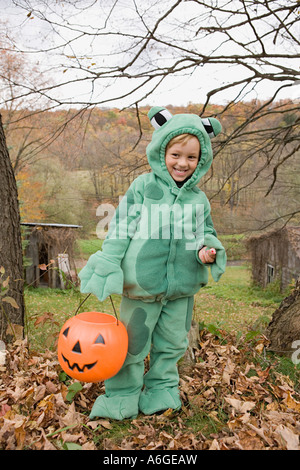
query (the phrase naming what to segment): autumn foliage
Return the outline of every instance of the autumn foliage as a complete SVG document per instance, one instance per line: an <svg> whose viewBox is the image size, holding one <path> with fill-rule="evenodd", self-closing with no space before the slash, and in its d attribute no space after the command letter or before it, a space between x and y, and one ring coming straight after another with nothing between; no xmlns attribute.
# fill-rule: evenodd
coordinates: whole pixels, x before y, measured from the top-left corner
<svg viewBox="0 0 300 470"><path fill-rule="evenodd" d="M22 449L43 450L69 449L92 450L102 449L109 450L278 450L299 450L300 396L295 384L288 378L275 370L271 359L263 355L268 342L262 334L255 342L238 339L219 329L218 336L202 329L198 346L195 350L196 363L180 372L180 387L183 406L180 412L168 410L162 414L147 417L141 414L134 420L126 422L124 430L116 437L113 432L116 426L113 421L105 419L90 421L88 415L95 398L105 390L103 384L84 384L71 380L62 379L61 370L55 353L48 351L42 354L29 351L26 342L18 341L10 346L5 366L1 366L0 397L0 448L8 450Z"/></svg>
<svg viewBox="0 0 300 470"><path fill-rule="evenodd" d="M103 202L118 204L119 196L123 196L131 183L140 174L150 171L146 156L146 148L154 131L147 116L149 107L143 107L138 110L131 108L125 110L96 108L91 111L76 110L34 113L24 110L17 110L12 114L2 110L11 159L19 185L19 195L23 220L33 220L80 224L86 227L95 227L96 221L95 213L98 205ZM214 160L211 170L201 181L200 186L208 196L213 206L214 218L218 231L229 233L260 229L278 219L278 212L283 219L286 214L296 222L298 213L297 198L297 188L299 184L299 165L296 145L293 141L296 132L297 104L287 100L282 100L269 105L257 99L250 102L241 102L231 106L208 105L203 116L216 116L223 125L223 133L213 140ZM202 113L203 104L191 104L186 107L167 106L171 113ZM288 193L290 198L282 197Z"/></svg>
<svg viewBox="0 0 300 470"><path fill-rule="evenodd" d="M34 176L31 168L21 170L17 175L16 178L18 186L18 191L20 207L20 213L22 220L29 222L39 221L44 219L46 215L43 206L45 203L45 198L46 194L41 183Z"/></svg>

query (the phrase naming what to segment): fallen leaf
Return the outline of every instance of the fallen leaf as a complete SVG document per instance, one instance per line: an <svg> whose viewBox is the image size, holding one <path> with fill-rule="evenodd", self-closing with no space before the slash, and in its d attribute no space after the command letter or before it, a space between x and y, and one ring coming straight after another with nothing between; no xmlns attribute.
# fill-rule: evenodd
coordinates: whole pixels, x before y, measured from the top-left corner
<svg viewBox="0 0 300 470"><path fill-rule="evenodd" d="M236 411L243 414L246 413L252 409L256 406L256 403L251 401L243 401L233 398L229 397L225 397L225 399L234 409Z"/></svg>
<svg viewBox="0 0 300 470"><path fill-rule="evenodd" d="M47 270L47 265L45 264L41 264L37 266L40 268L38 269L43 270Z"/></svg>
<svg viewBox="0 0 300 470"><path fill-rule="evenodd" d="M11 407L10 406L6 404L2 404L0 410L0 417L3 416L5 416L7 412L11 410Z"/></svg>
<svg viewBox="0 0 300 470"><path fill-rule="evenodd" d="M209 449L210 450L220 450L220 446L218 441L216 440L218 439L213 439L212 443Z"/></svg>
<svg viewBox="0 0 300 470"><path fill-rule="evenodd" d="M49 312L45 312L45 313L37 318L34 323L34 326L41 324L43 325L46 321L53 321L54 317L53 313Z"/></svg>
<svg viewBox="0 0 300 470"><path fill-rule="evenodd" d="M290 391L287 391L287 395L285 399L282 401L286 404L287 408L292 409L299 413L300 413L300 402L296 401L292 396Z"/></svg>
<svg viewBox="0 0 300 470"><path fill-rule="evenodd" d="M255 432L247 431L241 431L238 436L239 438L239 443L242 449L245 450L261 450L264 448L264 444L261 439L257 436Z"/></svg>
<svg viewBox="0 0 300 470"><path fill-rule="evenodd" d="M223 372L222 377L224 381L227 385L231 385L230 384L231 377L235 369L235 364L230 360L232 359L228 358L224 369Z"/></svg>
<svg viewBox="0 0 300 470"><path fill-rule="evenodd" d="M277 427L275 431L277 435L278 435L285 441L287 450L300 450L299 445L299 435L296 435L292 430L282 424Z"/></svg>
<svg viewBox="0 0 300 470"><path fill-rule="evenodd" d="M75 408L75 404L73 401L70 406L67 412L64 417L60 417L59 419L61 426L63 426L78 425L82 423L82 419L80 413L76 412Z"/></svg>
<svg viewBox="0 0 300 470"><path fill-rule="evenodd" d="M87 426L92 427L90 428L95 429L99 426L101 426L105 428L106 429L112 429L112 424L107 420L103 419L99 419L97 420L89 421L87 424Z"/></svg>

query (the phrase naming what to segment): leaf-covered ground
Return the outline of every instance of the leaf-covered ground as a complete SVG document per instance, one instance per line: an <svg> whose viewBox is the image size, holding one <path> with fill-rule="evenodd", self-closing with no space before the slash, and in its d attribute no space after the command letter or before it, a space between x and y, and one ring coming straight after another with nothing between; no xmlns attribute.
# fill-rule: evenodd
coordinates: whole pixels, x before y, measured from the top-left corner
<svg viewBox="0 0 300 470"><path fill-rule="evenodd" d="M289 378L276 372L270 361L263 356L266 339L262 336L259 342L238 342L227 334L225 340L205 330L201 332L199 346L195 351L196 363L191 366L180 366L180 384L183 407L178 413L168 410L164 413L152 416L139 415L137 419L121 422L105 419L90 421L88 415L95 398L104 391L103 384L78 384L74 380L61 382L61 370L55 353L48 351L44 354L29 352L25 341L17 341L9 349L5 365L0 367L0 449L7 450L23 449L42 450L70 449L95 450L200 450L204 449L221 450L233 449L256 450L299 450L300 420L300 395Z"/></svg>

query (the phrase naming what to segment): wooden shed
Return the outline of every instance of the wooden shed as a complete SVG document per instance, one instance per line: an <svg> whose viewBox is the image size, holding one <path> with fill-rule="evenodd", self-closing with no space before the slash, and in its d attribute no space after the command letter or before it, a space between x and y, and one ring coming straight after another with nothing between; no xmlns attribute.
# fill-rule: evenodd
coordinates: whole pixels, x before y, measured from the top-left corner
<svg viewBox="0 0 300 470"><path fill-rule="evenodd" d="M27 284L36 287L65 288L67 284L67 279L76 280L77 276L74 258L74 244L76 237L76 229L81 227L77 225L54 224L46 223L29 223L25 222L20 224L24 227L26 245L25 250L25 255L28 261L25 270L25 280Z"/></svg>
<svg viewBox="0 0 300 470"><path fill-rule="evenodd" d="M297 280L300 275L300 227L292 226L287 226L279 230L275 230L258 236L254 236L247 240L247 246L251 255L253 280L260 285L265 287L270 283L279 279L281 291L293 280Z"/></svg>

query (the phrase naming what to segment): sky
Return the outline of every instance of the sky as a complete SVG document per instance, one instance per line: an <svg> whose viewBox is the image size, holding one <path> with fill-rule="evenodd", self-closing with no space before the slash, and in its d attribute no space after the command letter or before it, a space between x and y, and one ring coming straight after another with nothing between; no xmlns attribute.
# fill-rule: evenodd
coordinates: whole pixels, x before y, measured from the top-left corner
<svg viewBox="0 0 300 470"><path fill-rule="evenodd" d="M64 6L67 20L72 29L65 28L59 30L59 34L53 34L53 27L49 22L40 20L36 14L30 14L14 5L12 0L0 0L0 26L2 30L2 38L5 29L13 36L20 50L27 51L27 60L43 71L43 77L59 84L70 81L69 85L61 86L48 94L55 99L64 100L71 103L101 100L104 106L113 106L121 108L132 104L151 89L146 86L142 95L137 91L127 98L119 98L139 83L138 79L123 78L122 80L80 81L86 74L83 69L90 70L104 70L128 60L129 55L134 53L131 38L124 39L124 44L120 42L122 38L106 34L97 40L91 35L86 35L74 42L71 41L78 32L84 26L87 33L99 32L111 32L120 28L127 34L138 34L143 33L143 26L134 15L132 0L118 0L119 11L114 10L107 20L115 0L98 1L90 8L75 15L73 6L67 13L68 4ZM215 64L191 70L183 76L169 76L158 89L142 100L141 104L156 105L186 105L190 103L205 103L207 93L213 88L218 88L227 82L239 80L246 73L242 68L233 65ZM181 2L170 22L165 27L166 36L171 37L173 28L180 22L186 21L186 28L190 27L188 21L192 16L194 6L193 2ZM168 49L164 47L161 52L154 50L147 55L142 55L136 65L142 70L147 70L147 59L155 58L159 66L173 60ZM268 99L278 87L278 82L271 83L266 81L256 87L254 91L245 95L245 99ZM167 0L163 3L153 0L150 4L147 27L152 27L164 8L176 0ZM299 83L279 93L278 98L300 99L300 88ZM234 88L223 93L219 93L213 102L223 104L234 98L238 89ZM183 41L187 32L183 29L176 29L174 40L181 34ZM55 4L60 2L52 2L53 8L52 20L58 23L59 19L55 10ZM207 44L199 42L198 47L209 47L214 50L214 44ZM52 49L46 54L32 53L40 49ZM72 42L62 50L55 48L68 41ZM121 54L116 51L126 48L128 43L128 52ZM141 4L139 12L142 12L144 2L137 2ZM216 46L220 39L215 34ZM91 4L93 0L86 0L87 4ZM223 46L220 50L228 53ZM247 35L247 30L239 33ZM39 1L40 6L45 2ZM81 5L85 2L81 0Z"/></svg>

